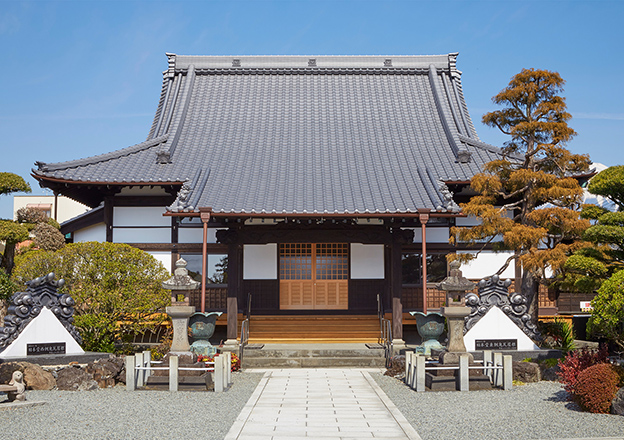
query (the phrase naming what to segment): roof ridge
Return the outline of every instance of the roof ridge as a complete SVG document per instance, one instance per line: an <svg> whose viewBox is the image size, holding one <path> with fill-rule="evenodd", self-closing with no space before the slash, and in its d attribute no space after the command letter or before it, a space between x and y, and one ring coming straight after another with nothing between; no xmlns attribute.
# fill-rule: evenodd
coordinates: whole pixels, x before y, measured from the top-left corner
<svg viewBox="0 0 624 440"><path fill-rule="evenodd" d="M68 168L93 164L119 158L125 156L156 146L166 141L168 137L168 133L164 135L118 150L100 155L79 159L71 161L52 163L51 164L38 161L34 164L39 168L35 172L43 172L54 171Z"/></svg>
<svg viewBox="0 0 624 440"><path fill-rule="evenodd" d="M452 53L436 55L179 55L171 53L167 53L169 67L165 72L165 76L171 76L174 72L187 70L192 64L197 71L208 69L225 69L229 70L282 68L297 69L319 69L342 68L357 69L380 68L389 71L408 68L427 68L433 64L438 69L444 69L458 74L462 73L456 69L456 60L458 53Z"/></svg>

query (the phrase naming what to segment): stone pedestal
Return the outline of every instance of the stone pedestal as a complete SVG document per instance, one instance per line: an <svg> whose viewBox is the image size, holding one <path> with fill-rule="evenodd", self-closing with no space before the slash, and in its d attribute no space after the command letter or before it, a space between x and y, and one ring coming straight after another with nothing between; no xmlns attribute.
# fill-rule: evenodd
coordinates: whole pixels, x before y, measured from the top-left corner
<svg viewBox="0 0 624 440"><path fill-rule="evenodd" d="M459 356L462 354L468 354L470 359L470 363L474 362L473 356L467 352L464 342L463 332L464 328L464 318L470 315L471 309L467 307L450 306L452 307L442 307L442 314L447 318L448 334L448 342L447 351L440 355L440 364L459 364Z"/></svg>
<svg viewBox="0 0 624 440"><path fill-rule="evenodd" d="M190 353L190 346L188 336L188 326L189 318L195 311L195 307L186 305L173 305L165 308L167 313L171 318L173 330L173 339L170 351L177 353Z"/></svg>

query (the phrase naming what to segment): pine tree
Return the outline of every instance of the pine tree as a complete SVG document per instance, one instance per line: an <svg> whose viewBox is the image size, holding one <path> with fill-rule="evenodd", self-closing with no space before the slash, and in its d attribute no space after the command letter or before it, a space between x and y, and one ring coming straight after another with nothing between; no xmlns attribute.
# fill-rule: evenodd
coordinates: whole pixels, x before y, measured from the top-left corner
<svg viewBox="0 0 624 440"><path fill-rule="evenodd" d="M461 206L465 214L479 218L481 222L475 227L452 227L452 240L482 245L481 251L489 246L496 250L510 250L515 252L496 273L500 273L516 259L522 265L521 293L526 296L531 315L537 320L537 294L540 281L545 279L546 269L558 274L569 255L580 246L578 241L590 222L579 217L582 189L573 175L587 171L590 163L588 155L573 154L563 146L577 133L567 125L572 116L566 110L565 98L559 95L563 90L564 81L558 73L545 70L524 69L512 78L508 86L491 99L503 109L485 114L482 120L486 125L497 128L510 137L502 150L502 158L486 164L483 172L471 178L471 188L478 194ZM458 256L465 259L474 258L471 254Z"/></svg>

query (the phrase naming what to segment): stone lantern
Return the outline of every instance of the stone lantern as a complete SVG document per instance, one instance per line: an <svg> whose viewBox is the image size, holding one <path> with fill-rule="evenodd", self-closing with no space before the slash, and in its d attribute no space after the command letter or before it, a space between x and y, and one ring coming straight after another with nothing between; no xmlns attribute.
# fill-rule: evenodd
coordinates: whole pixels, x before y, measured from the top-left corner
<svg viewBox="0 0 624 440"><path fill-rule="evenodd" d="M447 351L440 355L440 363L445 364L455 364L459 363L459 355L467 353L464 341L464 319L471 314L471 309L465 305L465 295L467 291L473 290L476 285L463 277L459 269L460 265L460 261L454 261L450 263L450 275L439 284L439 289L446 291L446 307L442 307L442 314L447 318L448 334L448 342Z"/></svg>
<svg viewBox="0 0 624 440"><path fill-rule="evenodd" d="M189 292L198 288L201 283L194 280L188 275L187 262L183 259L179 259L176 263L176 267L173 277L162 283L162 287L171 291L172 305L166 308L166 312L172 318L173 334L173 339L170 352L177 354L191 355L188 337L188 325L189 317L196 311L195 307L189 305Z"/></svg>

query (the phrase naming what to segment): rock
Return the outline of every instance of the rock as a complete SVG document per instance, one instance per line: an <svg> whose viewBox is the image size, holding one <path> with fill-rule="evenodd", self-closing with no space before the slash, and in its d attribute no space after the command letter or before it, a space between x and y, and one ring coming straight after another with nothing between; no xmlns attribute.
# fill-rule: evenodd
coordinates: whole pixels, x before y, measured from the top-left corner
<svg viewBox="0 0 624 440"><path fill-rule="evenodd" d="M405 374L405 359L406 359L405 355L397 355L392 357L391 361L392 361L391 367L383 374L385 375L394 377L398 379L402 379Z"/></svg>
<svg viewBox="0 0 624 440"><path fill-rule="evenodd" d="M57 375L57 387L59 390L74 391L86 391L93 390L98 388L98 383L94 380L93 375L88 373L78 366L70 366L59 371Z"/></svg>
<svg viewBox="0 0 624 440"><path fill-rule="evenodd" d="M101 360L97 360L88 364L85 369L85 372L92 375L94 380L97 382L100 388L113 387L119 380L119 375L123 367L123 359L112 356L107 359Z"/></svg>
<svg viewBox="0 0 624 440"><path fill-rule="evenodd" d="M178 356L179 367L185 366L183 367L205 368L206 364L203 362L196 362L197 356L190 354L188 355ZM195 371L185 370L179 370L179 376L199 376L203 375L206 371L199 370ZM152 374L155 376L169 376L169 370L154 370ZM167 354L162 359L163 363L157 366L164 367L169 367L169 354Z"/></svg>
<svg viewBox="0 0 624 440"><path fill-rule="evenodd" d="M41 366L27 362L10 362L8 363L0 364L0 384L7 384L11 378L12 372L18 370L23 373L24 379L27 389L34 390L52 390L56 385L56 381L52 373L43 370Z"/></svg>
<svg viewBox="0 0 624 440"><path fill-rule="evenodd" d="M611 414L619 415L624 416L624 387L619 389L613 401L612 400Z"/></svg>
<svg viewBox="0 0 624 440"><path fill-rule="evenodd" d="M529 362L523 362L513 361L513 379L519 381L526 383L535 382L539 382L541 379L541 374L539 366L537 363Z"/></svg>

